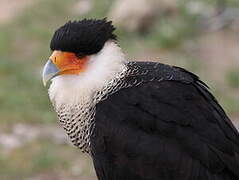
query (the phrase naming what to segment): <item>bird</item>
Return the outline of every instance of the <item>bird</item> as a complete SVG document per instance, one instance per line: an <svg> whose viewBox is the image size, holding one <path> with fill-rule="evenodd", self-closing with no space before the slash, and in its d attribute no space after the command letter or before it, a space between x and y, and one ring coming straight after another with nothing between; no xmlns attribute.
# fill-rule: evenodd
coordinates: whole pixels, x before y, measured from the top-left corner
<svg viewBox="0 0 239 180"><path fill-rule="evenodd" d="M113 22L105 19L85 19L74 21L69 21L54 32L50 44L51 54L43 69L42 78L45 86L49 84L48 93L59 120L60 125L64 128L71 142L83 152L91 157L98 180L239 180L239 133L219 103L210 91L208 86L196 75L180 67L149 61L129 61L126 57L118 42Z"/></svg>

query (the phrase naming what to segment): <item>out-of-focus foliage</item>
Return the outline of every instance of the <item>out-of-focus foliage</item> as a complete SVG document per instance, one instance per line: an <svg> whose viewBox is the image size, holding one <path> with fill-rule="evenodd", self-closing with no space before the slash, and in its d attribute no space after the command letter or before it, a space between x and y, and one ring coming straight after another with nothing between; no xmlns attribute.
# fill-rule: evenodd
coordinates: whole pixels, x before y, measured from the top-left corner
<svg viewBox="0 0 239 180"><path fill-rule="evenodd" d="M230 86L234 88L239 88L239 66L238 68L232 69L227 73L227 79Z"/></svg>
<svg viewBox="0 0 239 180"><path fill-rule="evenodd" d="M95 179L92 165L87 157L75 148L68 144L63 131L59 132L56 115L48 99L47 89L42 85L41 78L42 67L50 55L49 42L55 29L71 19L94 18L107 17L116 0L67 0L35 0L19 12L12 9L11 14L17 14L6 22L0 24L0 80L1 84L0 91L0 179L7 180L23 179L29 180L68 179ZM129 31L119 25L116 32L118 36L120 46L126 52L129 59L148 60L159 61L184 67L194 72L207 82L218 99L225 109L234 120L239 119L239 68L239 53L238 49L239 45L239 17L237 11L239 12L239 0L184 0L176 1L174 8L169 11L157 15L146 27L133 31ZM20 3L28 0L11 0ZM88 9L83 11L85 5ZM86 3L84 6L78 3ZM42 130L49 132L44 134ZM49 126L52 129L46 130Z"/></svg>

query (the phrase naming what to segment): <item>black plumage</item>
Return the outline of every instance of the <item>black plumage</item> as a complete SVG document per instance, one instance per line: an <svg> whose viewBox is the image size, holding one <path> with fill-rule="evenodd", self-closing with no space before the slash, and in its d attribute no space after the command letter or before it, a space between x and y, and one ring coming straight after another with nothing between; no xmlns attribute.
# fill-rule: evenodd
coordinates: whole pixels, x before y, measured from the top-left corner
<svg viewBox="0 0 239 180"><path fill-rule="evenodd" d="M115 29L111 21L107 21L106 19L99 20L87 19L83 19L85 20L77 21L70 21L58 29L57 29L52 38L50 45L51 50L58 50L77 53L77 54L80 53L84 55L91 55L96 53L100 51L104 45L106 41L112 39L112 40L116 40L116 36L113 32Z"/></svg>
<svg viewBox="0 0 239 180"><path fill-rule="evenodd" d="M196 75L181 68L152 62L128 62L126 75L116 85L118 90L110 94L106 94L106 98L92 107L83 106L85 114L72 114L68 119L64 117L65 112L61 113L60 120L70 136L76 143L79 139L87 142L83 145L91 144L89 150L93 160L95 169L99 180L239 180L239 134L222 108L217 101L209 91L207 86ZM101 20L86 20L69 22L56 31L51 41L50 49L72 52L80 56L97 54L108 40L116 40L116 36L112 33L115 29L112 24L105 19ZM93 123L81 136L76 120L71 118L89 115L94 110L92 114ZM106 88L115 88L110 86Z"/></svg>
<svg viewBox="0 0 239 180"><path fill-rule="evenodd" d="M197 76L181 68L155 63L134 62L127 65L131 69L138 69L137 75L125 77L124 82L136 84L132 87L123 89L111 95L105 100L96 105L95 128L91 140L92 152L92 156L97 175L99 180L235 180L239 179L239 134L221 107L202 81L199 80Z"/></svg>

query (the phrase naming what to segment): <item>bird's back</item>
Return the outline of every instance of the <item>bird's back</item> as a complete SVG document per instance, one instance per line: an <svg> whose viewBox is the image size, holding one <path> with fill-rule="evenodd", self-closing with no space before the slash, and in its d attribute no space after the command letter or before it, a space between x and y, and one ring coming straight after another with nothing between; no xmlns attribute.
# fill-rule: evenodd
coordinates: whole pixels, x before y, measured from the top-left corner
<svg viewBox="0 0 239 180"><path fill-rule="evenodd" d="M96 107L95 128L91 138L92 154L97 175L100 180L180 180L235 180L239 178L239 138L238 133L220 106L214 98L208 91L203 83L194 75L182 69L157 63L139 63L133 62L128 65L130 72L124 79L127 86L109 96L106 100L99 102Z"/></svg>

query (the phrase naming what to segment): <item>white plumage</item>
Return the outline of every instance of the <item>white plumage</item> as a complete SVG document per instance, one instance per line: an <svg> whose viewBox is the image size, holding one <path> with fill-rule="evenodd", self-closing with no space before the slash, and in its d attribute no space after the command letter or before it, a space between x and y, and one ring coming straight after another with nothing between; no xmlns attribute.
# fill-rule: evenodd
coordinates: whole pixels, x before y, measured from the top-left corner
<svg viewBox="0 0 239 180"><path fill-rule="evenodd" d="M95 55L91 55L88 63L86 67L85 71L77 75L63 75L58 76L53 79L49 89L49 95L51 100L54 104L56 109L57 108L64 104L76 104L79 102L86 102L90 100L94 92L99 91L111 80L120 72L124 70L127 61L125 58L124 54L119 46L113 41L109 41L105 43L105 44L102 50Z"/></svg>

